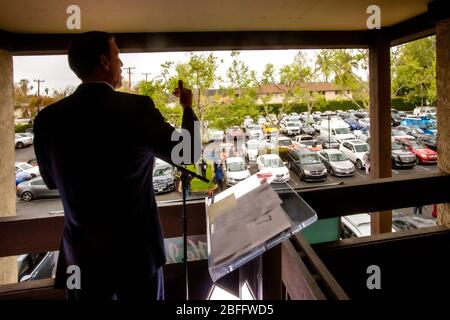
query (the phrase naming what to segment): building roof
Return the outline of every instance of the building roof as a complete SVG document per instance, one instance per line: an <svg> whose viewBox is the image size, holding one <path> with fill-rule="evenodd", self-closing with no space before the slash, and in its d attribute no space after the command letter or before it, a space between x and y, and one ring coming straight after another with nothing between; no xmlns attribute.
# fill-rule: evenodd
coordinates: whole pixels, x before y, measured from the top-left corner
<svg viewBox="0 0 450 320"><path fill-rule="evenodd" d="M341 86L333 83L325 82L311 82L307 83L302 87L308 91L314 92L327 91L336 91L345 89ZM271 94L282 93L287 91L287 86L280 84L268 84L260 86L257 94Z"/></svg>
<svg viewBox="0 0 450 320"><path fill-rule="evenodd" d="M270 0L227 0L192 1L178 0L153 0L103 1L79 0L72 2L56 0L28 0L14 1L8 0L2 2L2 10L0 10L0 29L10 32L25 33L43 33L68 34L80 31L69 30L66 26L67 9L70 4L77 4L81 10L81 31L103 30L115 33L220 31L283 31L334 30L349 31L358 30L363 31L367 30L366 22L369 16L366 9L374 2L366 0L348 0L344 2L333 0L285 0L281 2ZM405 1L377 0L375 4L379 6L381 11L381 27L388 27L426 12L429 0L411 0Z"/></svg>

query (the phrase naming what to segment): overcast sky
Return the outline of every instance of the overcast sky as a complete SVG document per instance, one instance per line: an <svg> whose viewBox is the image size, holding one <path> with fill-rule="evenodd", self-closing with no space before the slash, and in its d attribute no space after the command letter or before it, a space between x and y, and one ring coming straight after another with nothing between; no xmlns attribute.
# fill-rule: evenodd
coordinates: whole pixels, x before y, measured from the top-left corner
<svg viewBox="0 0 450 320"><path fill-rule="evenodd" d="M45 88L49 88L49 92L51 95L54 89L62 90L67 86L76 86L80 83L79 79L75 76L68 66L67 56L58 55L60 56L14 56L14 81L17 82L21 79L28 79L33 87L32 94L37 90L37 83L32 81L37 79L46 80L41 85L41 94L43 94ZM185 62L189 59L189 53L185 52L173 52L171 53L151 53L119 54L125 67L134 67L132 78L133 85L139 81L145 79L144 72L151 73L149 79L160 74L161 70L160 65L166 61ZM266 63L273 63L277 69L281 66L293 62L293 59L298 50L268 50L260 51L250 50L248 51L241 51L239 58L247 64L251 70L255 70L260 77ZM218 60L219 67L218 72L225 80L226 72L231 63L230 51L215 51L214 53ZM315 50L303 50L307 55L312 67L315 59ZM127 79L128 75L124 69L122 75ZM210 52L197 52L197 54L207 54ZM219 63L223 58L223 64Z"/></svg>

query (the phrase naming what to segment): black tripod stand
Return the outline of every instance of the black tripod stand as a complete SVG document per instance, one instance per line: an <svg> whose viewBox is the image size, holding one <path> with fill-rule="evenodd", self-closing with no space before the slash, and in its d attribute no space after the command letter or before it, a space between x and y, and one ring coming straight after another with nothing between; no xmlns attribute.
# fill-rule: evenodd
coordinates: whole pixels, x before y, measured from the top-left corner
<svg viewBox="0 0 450 320"><path fill-rule="evenodd" d="M182 187L182 191L183 201L182 199L183 207L183 213L182 217L183 221L183 253L184 253L183 257L185 278L185 287L186 293L185 291L186 300L189 300L188 281L188 272L187 249L187 220L186 203L189 193L189 188L190 182L193 178L197 178L204 182L209 183L209 180L181 166L173 164L172 162L169 162L173 165L182 173L180 179Z"/></svg>

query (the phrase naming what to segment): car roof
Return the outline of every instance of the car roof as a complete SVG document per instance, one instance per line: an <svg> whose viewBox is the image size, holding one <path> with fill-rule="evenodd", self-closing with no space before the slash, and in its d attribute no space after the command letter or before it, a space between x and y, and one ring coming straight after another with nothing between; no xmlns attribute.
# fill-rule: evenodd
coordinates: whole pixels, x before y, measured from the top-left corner
<svg viewBox="0 0 450 320"><path fill-rule="evenodd" d="M295 147L294 150L295 150L301 154L316 154L316 153L312 151L305 147Z"/></svg>
<svg viewBox="0 0 450 320"><path fill-rule="evenodd" d="M230 157L225 160L228 163L245 162L243 158L239 157Z"/></svg>
<svg viewBox="0 0 450 320"><path fill-rule="evenodd" d="M280 158L279 155L275 154L264 154L266 155L262 155L259 157L270 159Z"/></svg>
<svg viewBox="0 0 450 320"><path fill-rule="evenodd" d="M328 154L343 154L341 153L343 152L338 149L323 149L322 151Z"/></svg>
<svg viewBox="0 0 450 320"><path fill-rule="evenodd" d="M360 140L348 140L343 142L347 142L354 145L359 144L367 144L367 143Z"/></svg>

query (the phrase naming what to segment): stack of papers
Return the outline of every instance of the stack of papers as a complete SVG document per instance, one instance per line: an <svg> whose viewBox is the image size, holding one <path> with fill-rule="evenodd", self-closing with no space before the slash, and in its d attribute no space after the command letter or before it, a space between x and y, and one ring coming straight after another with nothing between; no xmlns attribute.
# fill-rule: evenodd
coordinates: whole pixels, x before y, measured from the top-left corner
<svg viewBox="0 0 450 320"><path fill-rule="evenodd" d="M208 215L210 227L210 253L215 264L225 264L261 245L266 241L274 237L278 234L291 227L292 223L283 208L281 207L282 201L278 195L264 179L260 179L254 175L216 196L213 203L208 206Z"/></svg>

